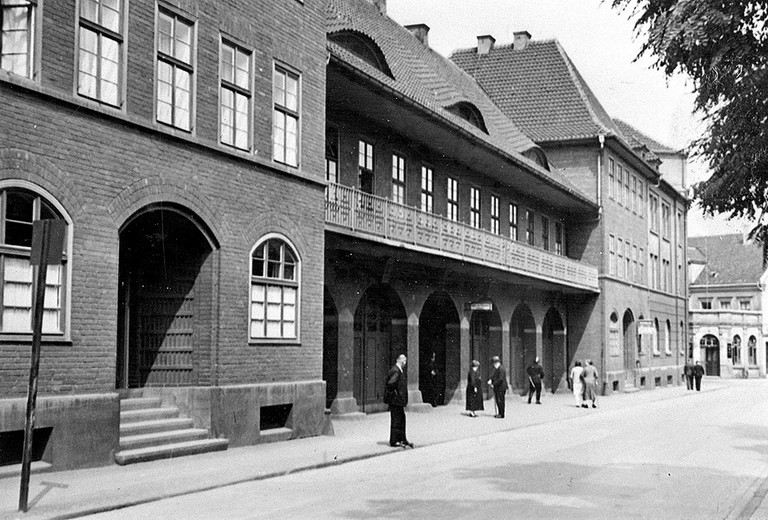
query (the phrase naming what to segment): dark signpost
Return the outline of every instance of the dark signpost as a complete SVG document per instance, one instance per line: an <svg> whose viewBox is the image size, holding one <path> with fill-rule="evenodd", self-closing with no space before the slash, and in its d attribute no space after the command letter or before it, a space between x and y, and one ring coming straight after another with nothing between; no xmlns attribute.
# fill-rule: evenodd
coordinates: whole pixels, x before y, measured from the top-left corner
<svg viewBox="0 0 768 520"><path fill-rule="evenodd" d="M40 356L46 281L46 275L49 265L57 265L61 263L66 226L65 220L38 220L33 222L32 246L30 264L37 267L33 282L33 290L34 298L33 302L31 363L27 401L19 503L19 510L24 512L28 511L28 504L29 484L35 414Z"/></svg>

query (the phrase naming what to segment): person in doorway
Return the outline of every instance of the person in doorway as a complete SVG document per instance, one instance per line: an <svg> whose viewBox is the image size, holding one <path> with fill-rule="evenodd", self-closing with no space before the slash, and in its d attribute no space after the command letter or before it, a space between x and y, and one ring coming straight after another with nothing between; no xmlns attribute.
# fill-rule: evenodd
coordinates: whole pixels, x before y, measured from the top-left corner
<svg viewBox="0 0 768 520"><path fill-rule="evenodd" d="M542 380L544 376L544 372L543 369L539 363L540 362L539 357L536 357L534 363L527 368L527 372L529 383L528 404L531 404L533 393L536 392L536 404L541 404L540 397L541 399L542 384Z"/></svg>
<svg viewBox="0 0 768 520"><path fill-rule="evenodd" d="M686 381L688 391L689 390L693 390L694 386L694 367L690 358L684 366L684 374Z"/></svg>
<svg viewBox="0 0 768 520"><path fill-rule="evenodd" d="M704 368L701 364L700 361L696 361L695 365L693 368L693 374L695 381L696 391L700 391L702 378L705 372Z"/></svg>
<svg viewBox="0 0 768 520"><path fill-rule="evenodd" d="M466 395L466 409L469 413L469 417L477 417L475 412L479 410L484 410L483 397L481 385L481 380L478 371L480 364L477 360L472 360L471 367L468 372Z"/></svg>
<svg viewBox="0 0 768 520"><path fill-rule="evenodd" d="M408 397L407 376L404 370L407 360L405 354L400 354L397 358L395 365L390 369L387 377L384 396L384 402L389 405L390 413L390 437L389 444L393 447L409 447L413 448L413 444L407 440L406 431L406 424L405 407L408 402Z"/></svg>
<svg viewBox="0 0 768 520"><path fill-rule="evenodd" d="M584 402L584 388L582 376L583 368L580 361L576 360L570 374L571 384L573 393L577 407L582 406L586 406Z"/></svg>
<svg viewBox="0 0 768 520"><path fill-rule="evenodd" d="M583 368L582 377L584 385L584 401L581 407L588 408L586 401L591 400L592 404L592 408L597 408L596 403L598 378L599 379L597 370L594 366L592 360L587 360L586 366Z"/></svg>
<svg viewBox="0 0 768 520"><path fill-rule="evenodd" d="M436 359L436 354L433 350L428 366L429 374L430 404L435 407L442 403L441 393L439 388L438 373L438 365Z"/></svg>
<svg viewBox="0 0 768 520"><path fill-rule="evenodd" d="M505 418L505 396L508 386L505 369L501 365L500 358L494 355L491 359L495 370L487 383L493 387L495 401L497 406L497 413L494 418Z"/></svg>

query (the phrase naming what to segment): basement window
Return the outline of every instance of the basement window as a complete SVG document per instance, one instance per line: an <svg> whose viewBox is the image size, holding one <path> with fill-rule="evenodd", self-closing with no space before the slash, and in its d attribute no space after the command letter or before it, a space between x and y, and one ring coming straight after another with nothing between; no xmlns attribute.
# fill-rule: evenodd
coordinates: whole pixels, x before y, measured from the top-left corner
<svg viewBox="0 0 768 520"><path fill-rule="evenodd" d="M16 430L10 431L0 432L0 466L5 466L18 464L22 464L24 440L24 430ZM53 427L46 427L33 429L32 452L31 462L41 461L51 435Z"/></svg>
<svg viewBox="0 0 768 520"><path fill-rule="evenodd" d="M283 404L279 405L265 406L260 408L260 430L262 431L282 428L286 428L292 407L292 404Z"/></svg>

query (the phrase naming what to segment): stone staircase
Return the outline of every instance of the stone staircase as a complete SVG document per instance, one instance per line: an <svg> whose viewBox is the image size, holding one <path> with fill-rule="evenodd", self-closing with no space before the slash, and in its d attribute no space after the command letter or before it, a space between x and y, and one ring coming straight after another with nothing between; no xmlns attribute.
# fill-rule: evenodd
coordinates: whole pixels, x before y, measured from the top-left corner
<svg viewBox="0 0 768 520"><path fill-rule="evenodd" d="M116 464L122 465L159 459L177 457L227 449L229 440L224 439L211 439L208 430L196 428L192 419L180 417L178 408L174 407L161 406L161 398L130 397L121 400L119 450L115 455Z"/></svg>

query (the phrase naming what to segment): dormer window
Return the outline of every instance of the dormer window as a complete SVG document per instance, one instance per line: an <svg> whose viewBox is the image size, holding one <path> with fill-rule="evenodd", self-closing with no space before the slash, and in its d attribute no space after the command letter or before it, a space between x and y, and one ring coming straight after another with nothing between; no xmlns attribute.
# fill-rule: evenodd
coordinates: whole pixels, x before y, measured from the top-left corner
<svg viewBox="0 0 768 520"><path fill-rule="evenodd" d="M342 31L340 32L328 35L329 40L339 45L359 58L390 77L394 77L388 65L385 57L379 46L370 38L364 34L352 31Z"/></svg>
<svg viewBox="0 0 768 520"><path fill-rule="evenodd" d="M482 131L487 134L488 132L481 112L476 106L468 102L460 102L445 108L451 113L463 119Z"/></svg>

